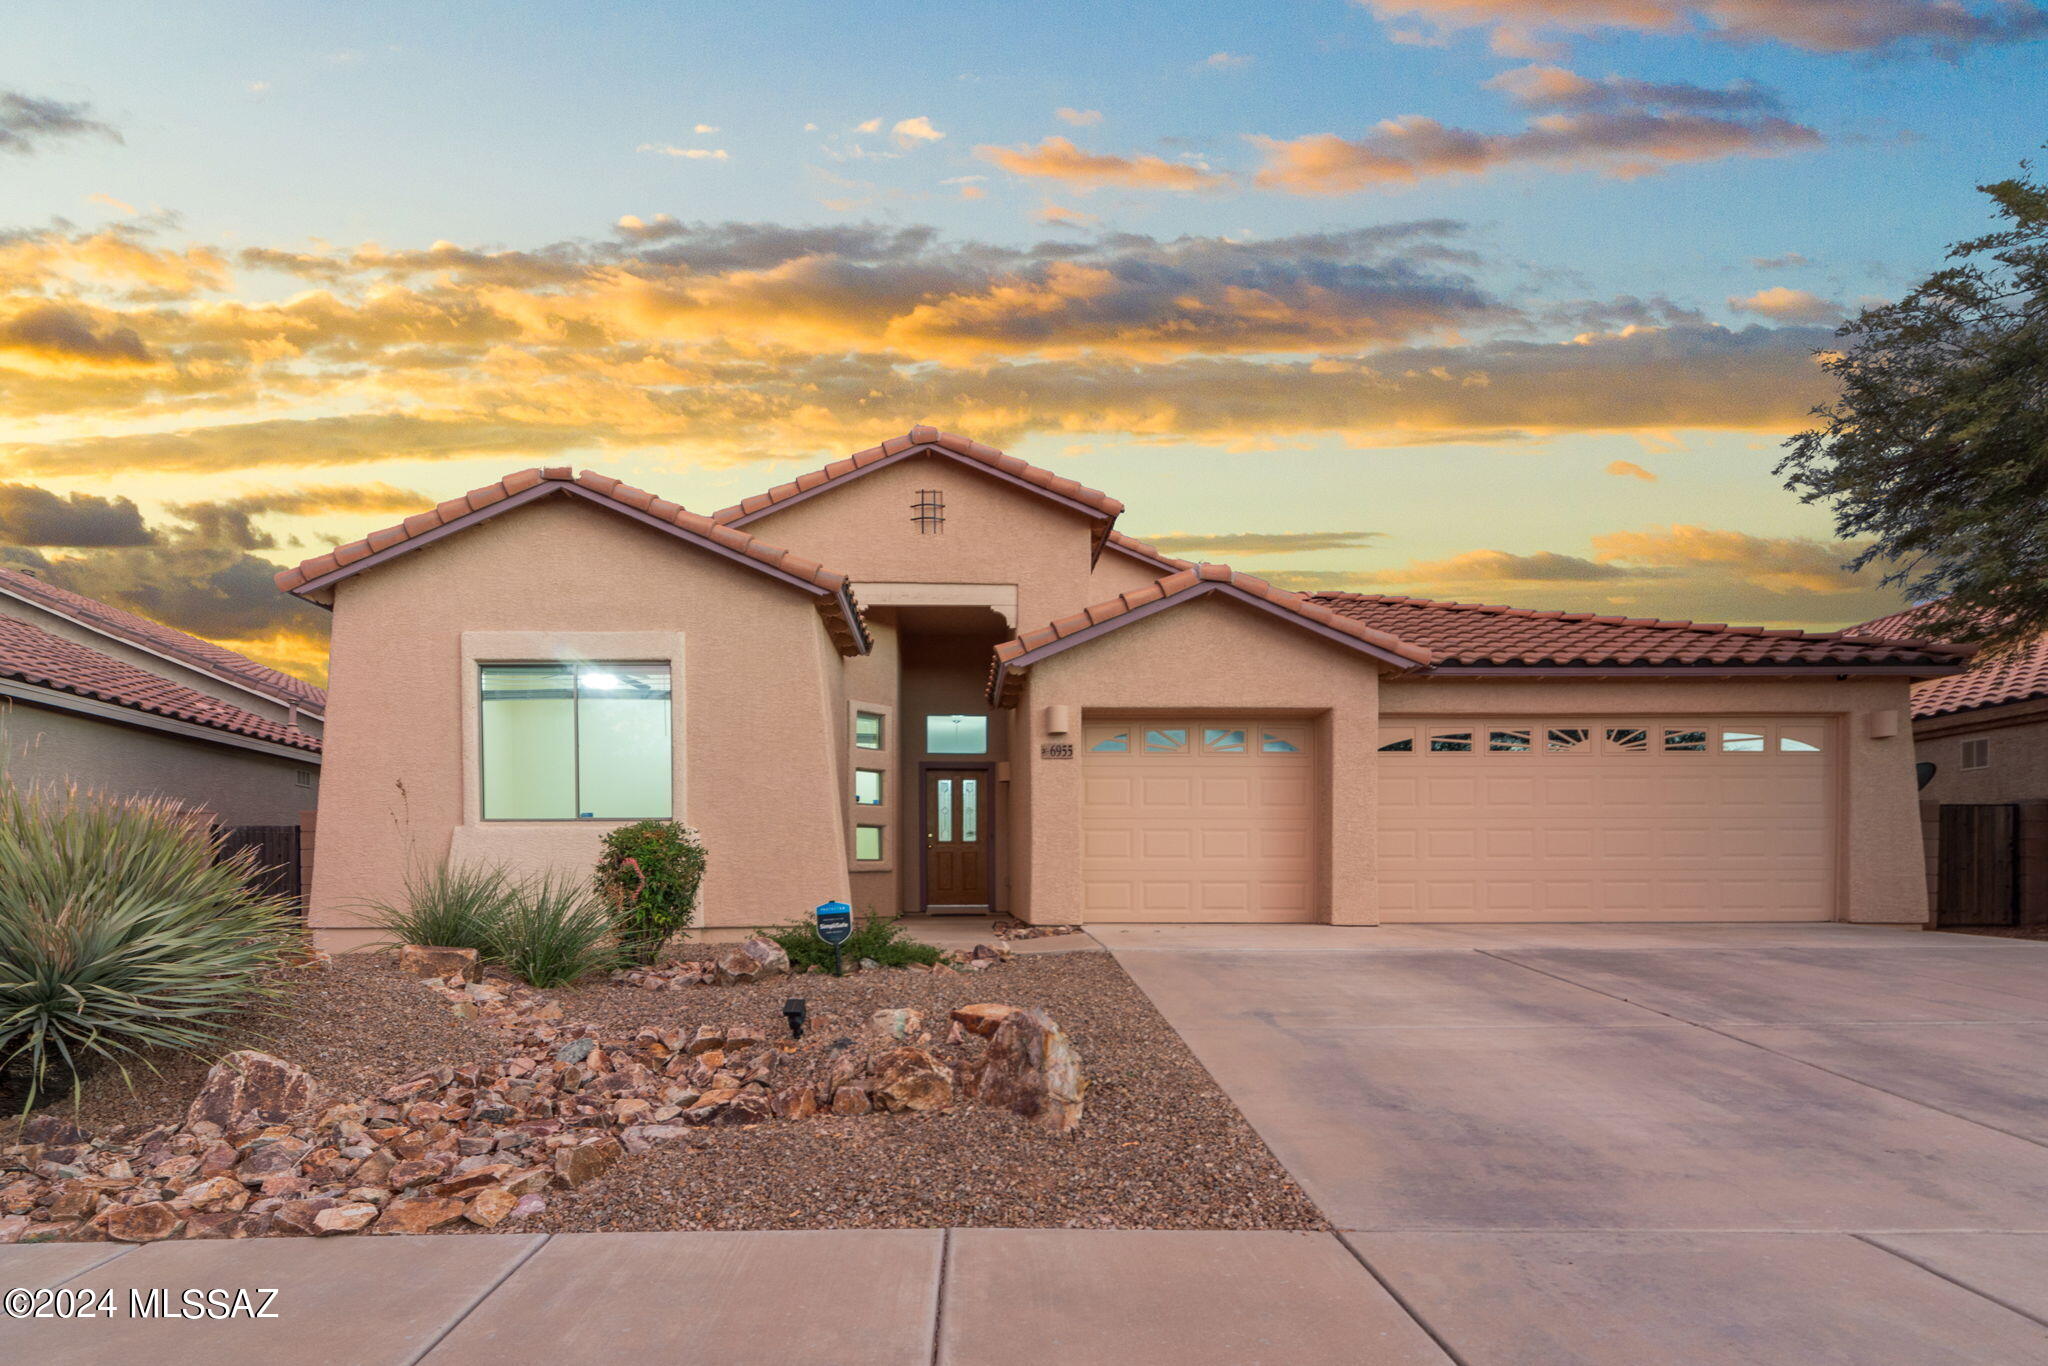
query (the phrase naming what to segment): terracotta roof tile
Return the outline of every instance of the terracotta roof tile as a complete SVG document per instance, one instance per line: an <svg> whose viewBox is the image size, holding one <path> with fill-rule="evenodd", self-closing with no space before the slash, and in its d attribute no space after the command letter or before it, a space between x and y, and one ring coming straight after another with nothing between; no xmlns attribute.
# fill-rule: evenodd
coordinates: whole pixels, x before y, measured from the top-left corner
<svg viewBox="0 0 2048 1366"><path fill-rule="evenodd" d="M842 653L864 653L869 639L847 577L761 541L737 527L725 525L607 475L591 471L574 474L566 466L523 470L368 536L275 575L281 590L307 597L307 586L386 552L400 553L408 542L469 518L487 514L523 494L552 484L559 493L588 497L663 522L681 536L716 546L762 568L800 581L819 598L819 610Z"/></svg>
<svg viewBox="0 0 2048 1366"><path fill-rule="evenodd" d="M326 697L324 690L292 675L259 664L234 651L140 615L58 587L34 575L14 569L0 568L0 590L104 633L218 676L282 703L317 712L325 711Z"/></svg>
<svg viewBox="0 0 2048 1366"><path fill-rule="evenodd" d="M1370 594L1328 593L1311 595L1310 600L1353 622L1372 626L1432 649L1438 672L1480 667L1610 667L1620 669L1651 666L1820 667L1925 666L1932 672L1948 672L1969 658L1971 647L1928 641L1885 640L1853 632L1821 633L1450 602Z"/></svg>
<svg viewBox="0 0 2048 1366"><path fill-rule="evenodd" d="M998 706L1013 703L1025 673L1040 653L1084 635L1114 628L1121 621L1220 591L1248 600L1355 642L1357 646L1384 660L1412 670L1429 666L1432 652L1378 628L1349 619L1295 593L1273 587L1266 581L1219 564L1200 564L1048 624L1022 632L1015 638L996 646L987 693Z"/></svg>
<svg viewBox="0 0 2048 1366"><path fill-rule="evenodd" d="M322 749L319 739L287 724L251 713L105 654L79 642L62 639L18 618L0 616L0 676L133 710L275 743L316 754Z"/></svg>
<svg viewBox="0 0 2048 1366"><path fill-rule="evenodd" d="M2048 635L2044 635L1973 663L1961 673L1917 684L1913 690L1912 714L1917 720L2048 697ZM1924 609L1916 608L1850 628L1860 635L1898 640L1925 640L1928 632L1917 628Z"/></svg>
<svg viewBox="0 0 2048 1366"><path fill-rule="evenodd" d="M919 424L902 437L896 437L833 462L713 514L714 521L734 524L765 514L779 506L903 456L922 451L952 456L1080 506L1098 520L1096 551L1114 536L1112 524L1125 507L1121 502L1072 479L1032 465L978 441Z"/></svg>

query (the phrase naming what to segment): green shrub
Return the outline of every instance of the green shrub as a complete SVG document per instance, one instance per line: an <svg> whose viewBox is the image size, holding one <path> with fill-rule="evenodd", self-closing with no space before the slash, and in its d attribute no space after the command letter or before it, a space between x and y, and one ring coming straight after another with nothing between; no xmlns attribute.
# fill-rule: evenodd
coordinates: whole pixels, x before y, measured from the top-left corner
<svg viewBox="0 0 2048 1366"><path fill-rule="evenodd" d="M852 964L865 957L888 967L901 967L911 963L937 964L943 955L937 947L909 938L897 920L881 918L871 912L861 920L839 952L845 963ZM783 948L794 968L831 969L834 959L833 947L817 937L814 919L803 918L766 932L766 936Z"/></svg>
<svg viewBox="0 0 2048 1366"><path fill-rule="evenodd" d="M77 1082L91 1065L112 1062L127 1076L126 1062L158 1048L203 1053L217 1042L229 1018L272 992L263 979L299 941L296 916L285 901L252 892L253 852L218 863L219 842L202 815L163 801L111 798L70 789L22 789L0 781L0 1068L26 1074L27 1106L55 1082Z"/></svg>
<svg viewBox="0 0 2048 1366"><path fill-rule="evenodd" d="M617 966L621 960L609 910L578 880L547 871L511 885L509 894L490 925L490 938L482 954L539 989L568 985L584 974Z"/></svg>
<svg viewBox="0 0 2048 1366"><path fill-rule="evenodd" d="M369 919L400 943L438 947L474 949L487 954L493 941L493 929L515 889L503 870L489 865L455 864L444 858L437 862L416 864L405 876L403 898L396 903L373 899L363 907Z"/></svg>
<svg viewBox="0 0 2048 1366"><path fill-rule="evenodd" d="M671 820L649 819L622 826L606 834L594 881L595 892L612 914L616 937L625 956L633 962L652 963L668 937L688 928L694 917L708 856L698 832Z"/></svg>

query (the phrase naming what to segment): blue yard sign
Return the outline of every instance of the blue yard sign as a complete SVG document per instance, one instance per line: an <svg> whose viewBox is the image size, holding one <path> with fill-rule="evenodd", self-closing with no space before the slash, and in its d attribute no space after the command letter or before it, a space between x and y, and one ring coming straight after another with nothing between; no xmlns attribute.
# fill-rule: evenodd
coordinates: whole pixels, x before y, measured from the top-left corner
<svg viewBox="0 0 2048 1366"><path fill-rule="evenodd" d="M821 940L836 947L845 943L851 936L853 930L852 919L852 909L847 902L829 901L818 906L815 911L817 934Z"/></svg>

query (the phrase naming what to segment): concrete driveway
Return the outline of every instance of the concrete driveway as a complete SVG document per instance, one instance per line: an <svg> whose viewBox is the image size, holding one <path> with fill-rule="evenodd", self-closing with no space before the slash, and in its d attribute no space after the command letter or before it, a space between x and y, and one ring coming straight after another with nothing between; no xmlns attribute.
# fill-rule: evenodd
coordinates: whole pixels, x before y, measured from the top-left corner
<svg viewBox="0 0 2048 1366"><path fill-rule="evenodd" d="M1454 1359L1467 1363L2048 1362L2048 1082L2048 944L1845 926L1091 927L1172 1022L1376 1277Z"/></svg>

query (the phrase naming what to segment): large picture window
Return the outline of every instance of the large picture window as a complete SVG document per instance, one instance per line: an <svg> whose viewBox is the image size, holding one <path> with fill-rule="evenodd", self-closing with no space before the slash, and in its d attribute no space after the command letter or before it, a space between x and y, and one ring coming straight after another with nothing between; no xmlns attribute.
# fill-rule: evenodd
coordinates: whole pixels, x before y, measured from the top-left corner
<svg viewBox="0 0 2048 1366"><path fill-rule="evenodd" d="M666 664L606 663L556 664L489 664L481 666L482 815L485 820L633 819L672 816L670 671Z"/></svg>

